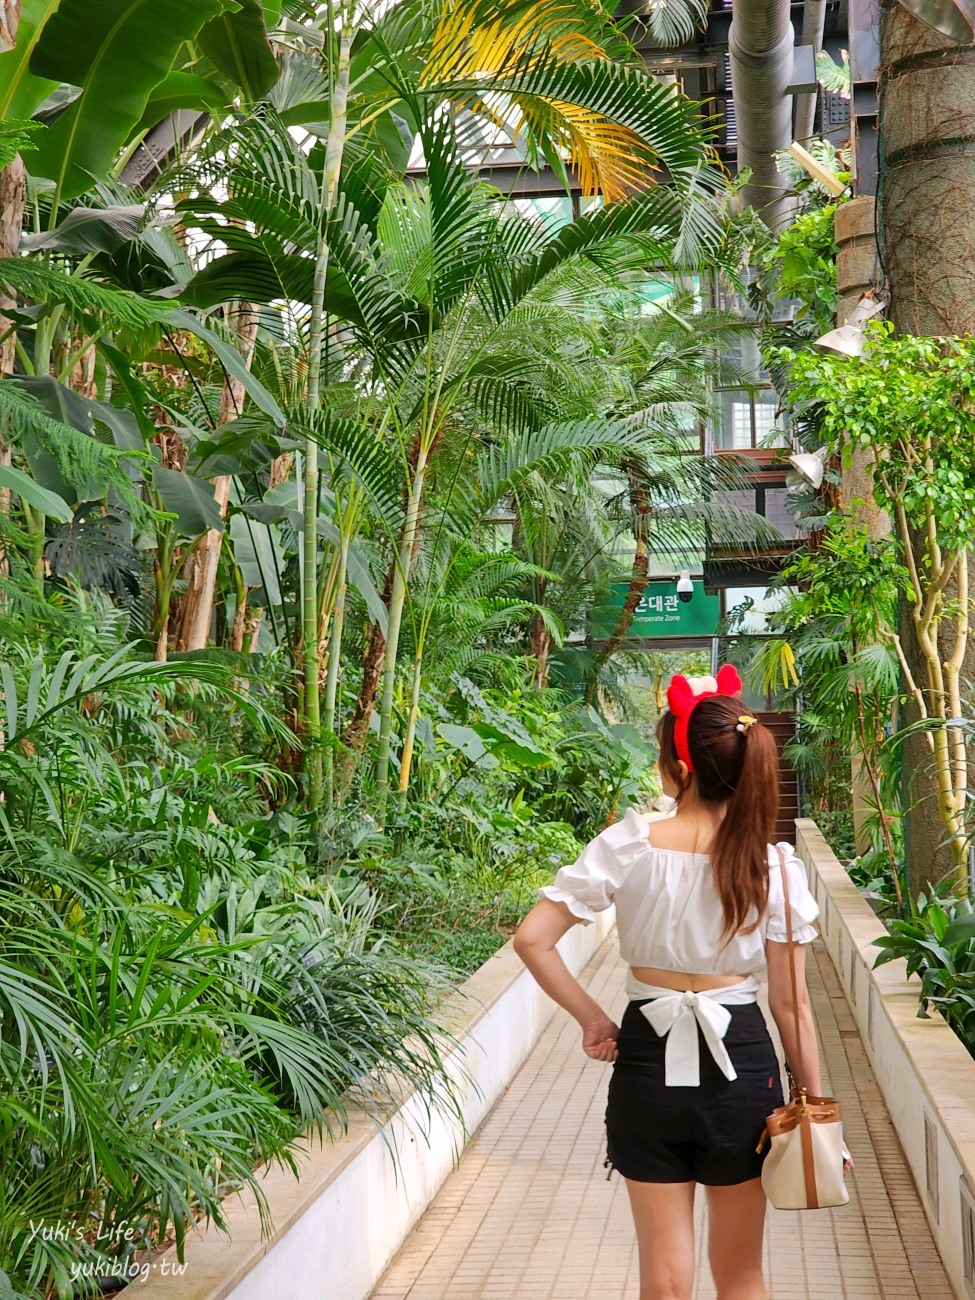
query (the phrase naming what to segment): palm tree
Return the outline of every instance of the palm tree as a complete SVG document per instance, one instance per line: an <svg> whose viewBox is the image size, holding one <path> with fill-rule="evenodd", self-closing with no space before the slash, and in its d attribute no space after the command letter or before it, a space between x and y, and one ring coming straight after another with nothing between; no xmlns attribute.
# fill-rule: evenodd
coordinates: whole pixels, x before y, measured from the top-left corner
<svg viewBox="0 0 975 1300"><path fill-rule="evenodd" d="M618 62L622 47L615 32L582 3L551 8L520 0L498 5L437 6L405 0L378 13L340 4L325 6L322 25L326 51L320 75L305 57L302 99L281 102L281 123L292 125L314 108L329 123L324 155L303 168L292 151L283 174L300 183L281 209L280 172L270 186L266 167L249 180L236 170L236 207L250 185L248 220L255 220L254 201L263 196L259 234L248 242L234 235L230 262L213 268L206 284L212 292L231 269L251 297L268 302L267 291L308 304L300 324L307 347L307 390L302 399L313 417L319 408L325 314L360 329L359 344L382 358L379 330L391 328L390 313L369 321L353 275L364 270L362 238L367 238L369 206L385 185L373 164L377 154L388 161L389 149L376 145L381 122L399 121L422 141L430 172L431 203L423 218L437 227L436 281L418 266L412 280L398 272L392 298L407 335L396 340L400 381L423 347L424 322L458 302L475 278L479 252L475 243L464 255L457 233L475 237L493 221L483 198L472 202L459 165L464 123L479 118L504 121L522 135L529 157L576 168L585 191L613 199L648 181L650 167L663 163L685 192L702 184L703 144L691 107L640 71ZM304 500L302 630L306 725L313 734L318 728L319 643L326 635L321 623L317 561L317 448L308 437L303 458ZM404 558L412 549L438 416L428 402L416 443L397 569L392 578L383 691L388 705L405 581ZM336 596L330 615L331 664L337 663L345 584L342 544L326 587ZM420 224L408 190L388 191L384 203L387 243L396 223ZM386 784L389 709L381 711L379 786ZM355 501L341 504L335 523L344 537L342 520L358 516ZM331 672L326 699L330 715L335 696ZM279 212L271 218L266 204L273 193ZM350 168L347 183L339 177L346 157ZM435 123L446 105L454 116ZM377 639L367 674L381 649ZM439 273L449 259L449 276Z"/></svg>
<svg viewBox="0 0 975 1300"><path fill-rule="evenodd" d="M974 40L949 38L919 20L906 5L892 4L881 7L879 64L884 71L879 83L877 214L878 238L890 317L899 332L924 336L970 335L975 327L975 267L969 239L969 214L975 192L975 171L966 133L945 121L959 111L953 86L965 85L962 113L971 113L968 74L975 48ZM952 858L938 806L945 801L926 744L928 736L915 731L904 738L905 765L913 773L911 803L904 816L907 861L918 865L914 893L953 870L964 878L967 849L963 844ZM926 656L912 616L912 605L904 596L900 618L906 664L915 681L924 681L930 656ZM952 662L957 638L946 626L936 637L935 661ZM920 573L928 565L924 530L911 531L912 562ZM946 601L971 608L966 584L952 577L945 588ZM975 642L970 637L959 668L962 681L975 679ZM911 698L906 705L906 720L916 723L924 714ZM959 566L960 574L968 563L967 554Z"/></svg>
<svg viewBox="0 0 975 1300"><path fill-rule="evenodd" d="M372 168L351 169L343 179L334 211L317 215L312 164L268 113L235 137L237 166L226 180L231 199L218 202L193 193L182 205L187 223L198 222L209 232L230 230L214 223L209 213L256 224L256 231L234 229L227 237L234 251L203 269L183 295L201 306L220 299L231 283L257 301L309 302L314 292L313 257L319 225L330 250L323 304L336 323L329 345L328 373L346 380L318 411L293 410L290 426L348 463L353 448L360 473L367 465L374 480L369 490L396 542L386 580L389 615L385 630L376 629L366 659L361 707L352 721L353 742L371 710L371 689L380 656L383 675L377 775L381 791L388 782L389 740L399 634L429 476L455 412L469 400L502 416L524 440L542 428L542 409L526 371L523 341L529 326L546 312L545 291L571 268L589 268L589 284L605 288L613 258L625 265L671 255L676 246L699 253L702 240L720 236L720 216L689 180L690 199L671 187L659 187L588 215L555 234L514 215L467 171L458 152L456 121L448 117L422 123L420 138L430 162L425 184L381 183ZM601 420L550 433L533 445L523 440L522 453L543 461L571 448L588 452L619 437ZM489 480L502 492L506 478L526 468L516 460L493 467L473 498L486 510ZM338 536L361 517L339 493ZM329 646L330 662L338 653L334 621ZM640 440L633 430L622 434L632 445ZM331 585L337 595L342 585L341 573Z"/></svg>

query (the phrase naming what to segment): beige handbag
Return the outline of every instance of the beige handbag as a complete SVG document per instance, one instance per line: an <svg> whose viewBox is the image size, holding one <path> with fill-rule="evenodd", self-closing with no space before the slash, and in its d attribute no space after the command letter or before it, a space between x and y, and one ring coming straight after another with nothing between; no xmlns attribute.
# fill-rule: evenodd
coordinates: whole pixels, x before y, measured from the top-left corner
<svg viewBox="0 0 975 1300"><path fill-rule="evenodd" d="M771 1140L771 1149L762 1165L762 1184L769 1201L775 1208L800 1210L836 1207L848 1203L850 1196L845 1183L841 1107L835 1099L808 1096L805 1088L797 1088L790 1075L792 1094L789 1102L770 1114L758 1148L760 1152L767 1138ZM796 1022L796 1040L799 1053L799 1077L805 1077L801 1055L796 974L786 864L779 849L788 932L789 965Z"/></svg>

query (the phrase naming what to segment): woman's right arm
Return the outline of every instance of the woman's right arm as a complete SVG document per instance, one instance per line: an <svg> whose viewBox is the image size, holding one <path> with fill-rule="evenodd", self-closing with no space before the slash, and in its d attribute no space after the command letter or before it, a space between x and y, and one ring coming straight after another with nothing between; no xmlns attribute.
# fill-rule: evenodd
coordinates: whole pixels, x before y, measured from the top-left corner
<svg viewBox="0 0 975 1300"><path fill-rule="evenodd" d="M789 943L769 941L766 945L770 1009L781 1039L786 1058L798 1087L805 1087L810 1096L822 1096L818 1045L805 975L806 945L801 943L792 944L795 996L789 970L790 948ZM798 1012L798 1037L795 1029Z"/></svg>

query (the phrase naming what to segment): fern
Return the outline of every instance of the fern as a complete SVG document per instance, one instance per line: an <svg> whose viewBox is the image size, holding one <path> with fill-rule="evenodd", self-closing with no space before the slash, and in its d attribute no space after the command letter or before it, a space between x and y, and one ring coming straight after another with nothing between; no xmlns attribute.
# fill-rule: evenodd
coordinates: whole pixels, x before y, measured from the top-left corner
<svg viewBox="0 0 975 1300"><path fill-rule="evenodd" d="M80 498L101 499L109 488L114 488L137 523L148 523L152 516L127 471L133 460L142 461L150 466L154 463L147 452L120 449L106 444L48 414L33 396L20 387L15 379L0 379L0 423L8 441L21 447L27 438L33 438L41 448L52 456L63 478L75 488Z"/></svg>
<svg viewBox="0 0 975 1300"><path fill-rule="evenodd" d="M31 135L44 127L41 123L17 119L8 119L0 122L0 171L10 165L18 154L29 150L32 146Z"/></svg>
<svg viewBox="0 0 975 1300"><path fill-rule="evenodd" d="M111 288L99 282L76 275L70 275L46 262L32 257L0 259L0 282L9 294L36 302L63 303L72 314L85 318L100 318L107 328L152 329L164 322L173 305L172 300L156 302L124 289Z"/></svg>

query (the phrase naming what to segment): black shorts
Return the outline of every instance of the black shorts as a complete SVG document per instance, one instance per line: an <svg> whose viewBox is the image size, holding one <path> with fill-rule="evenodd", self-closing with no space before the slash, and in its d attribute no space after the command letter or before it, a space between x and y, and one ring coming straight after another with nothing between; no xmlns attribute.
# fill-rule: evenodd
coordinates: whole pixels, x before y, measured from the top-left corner
<svg viewBox="0 0 975 1300"><path fill-rule="evenodd" d="M698 1182L710 1186L734 1185L759 1177L768 1144L760 1155L756 1149L769 1113L783 1103L779 1066L763 1015L757 1003L727 1006L731 1019L724 1042L738 1078L728 1081L717 1065L699 1029L700 1086L666 1086L663 1061L668 1037L659 1037L639 1009L648 999L630 1001L622 1020L606 1107L607 1157L603 1164L636 1181L656 1183Z"/></svg>

